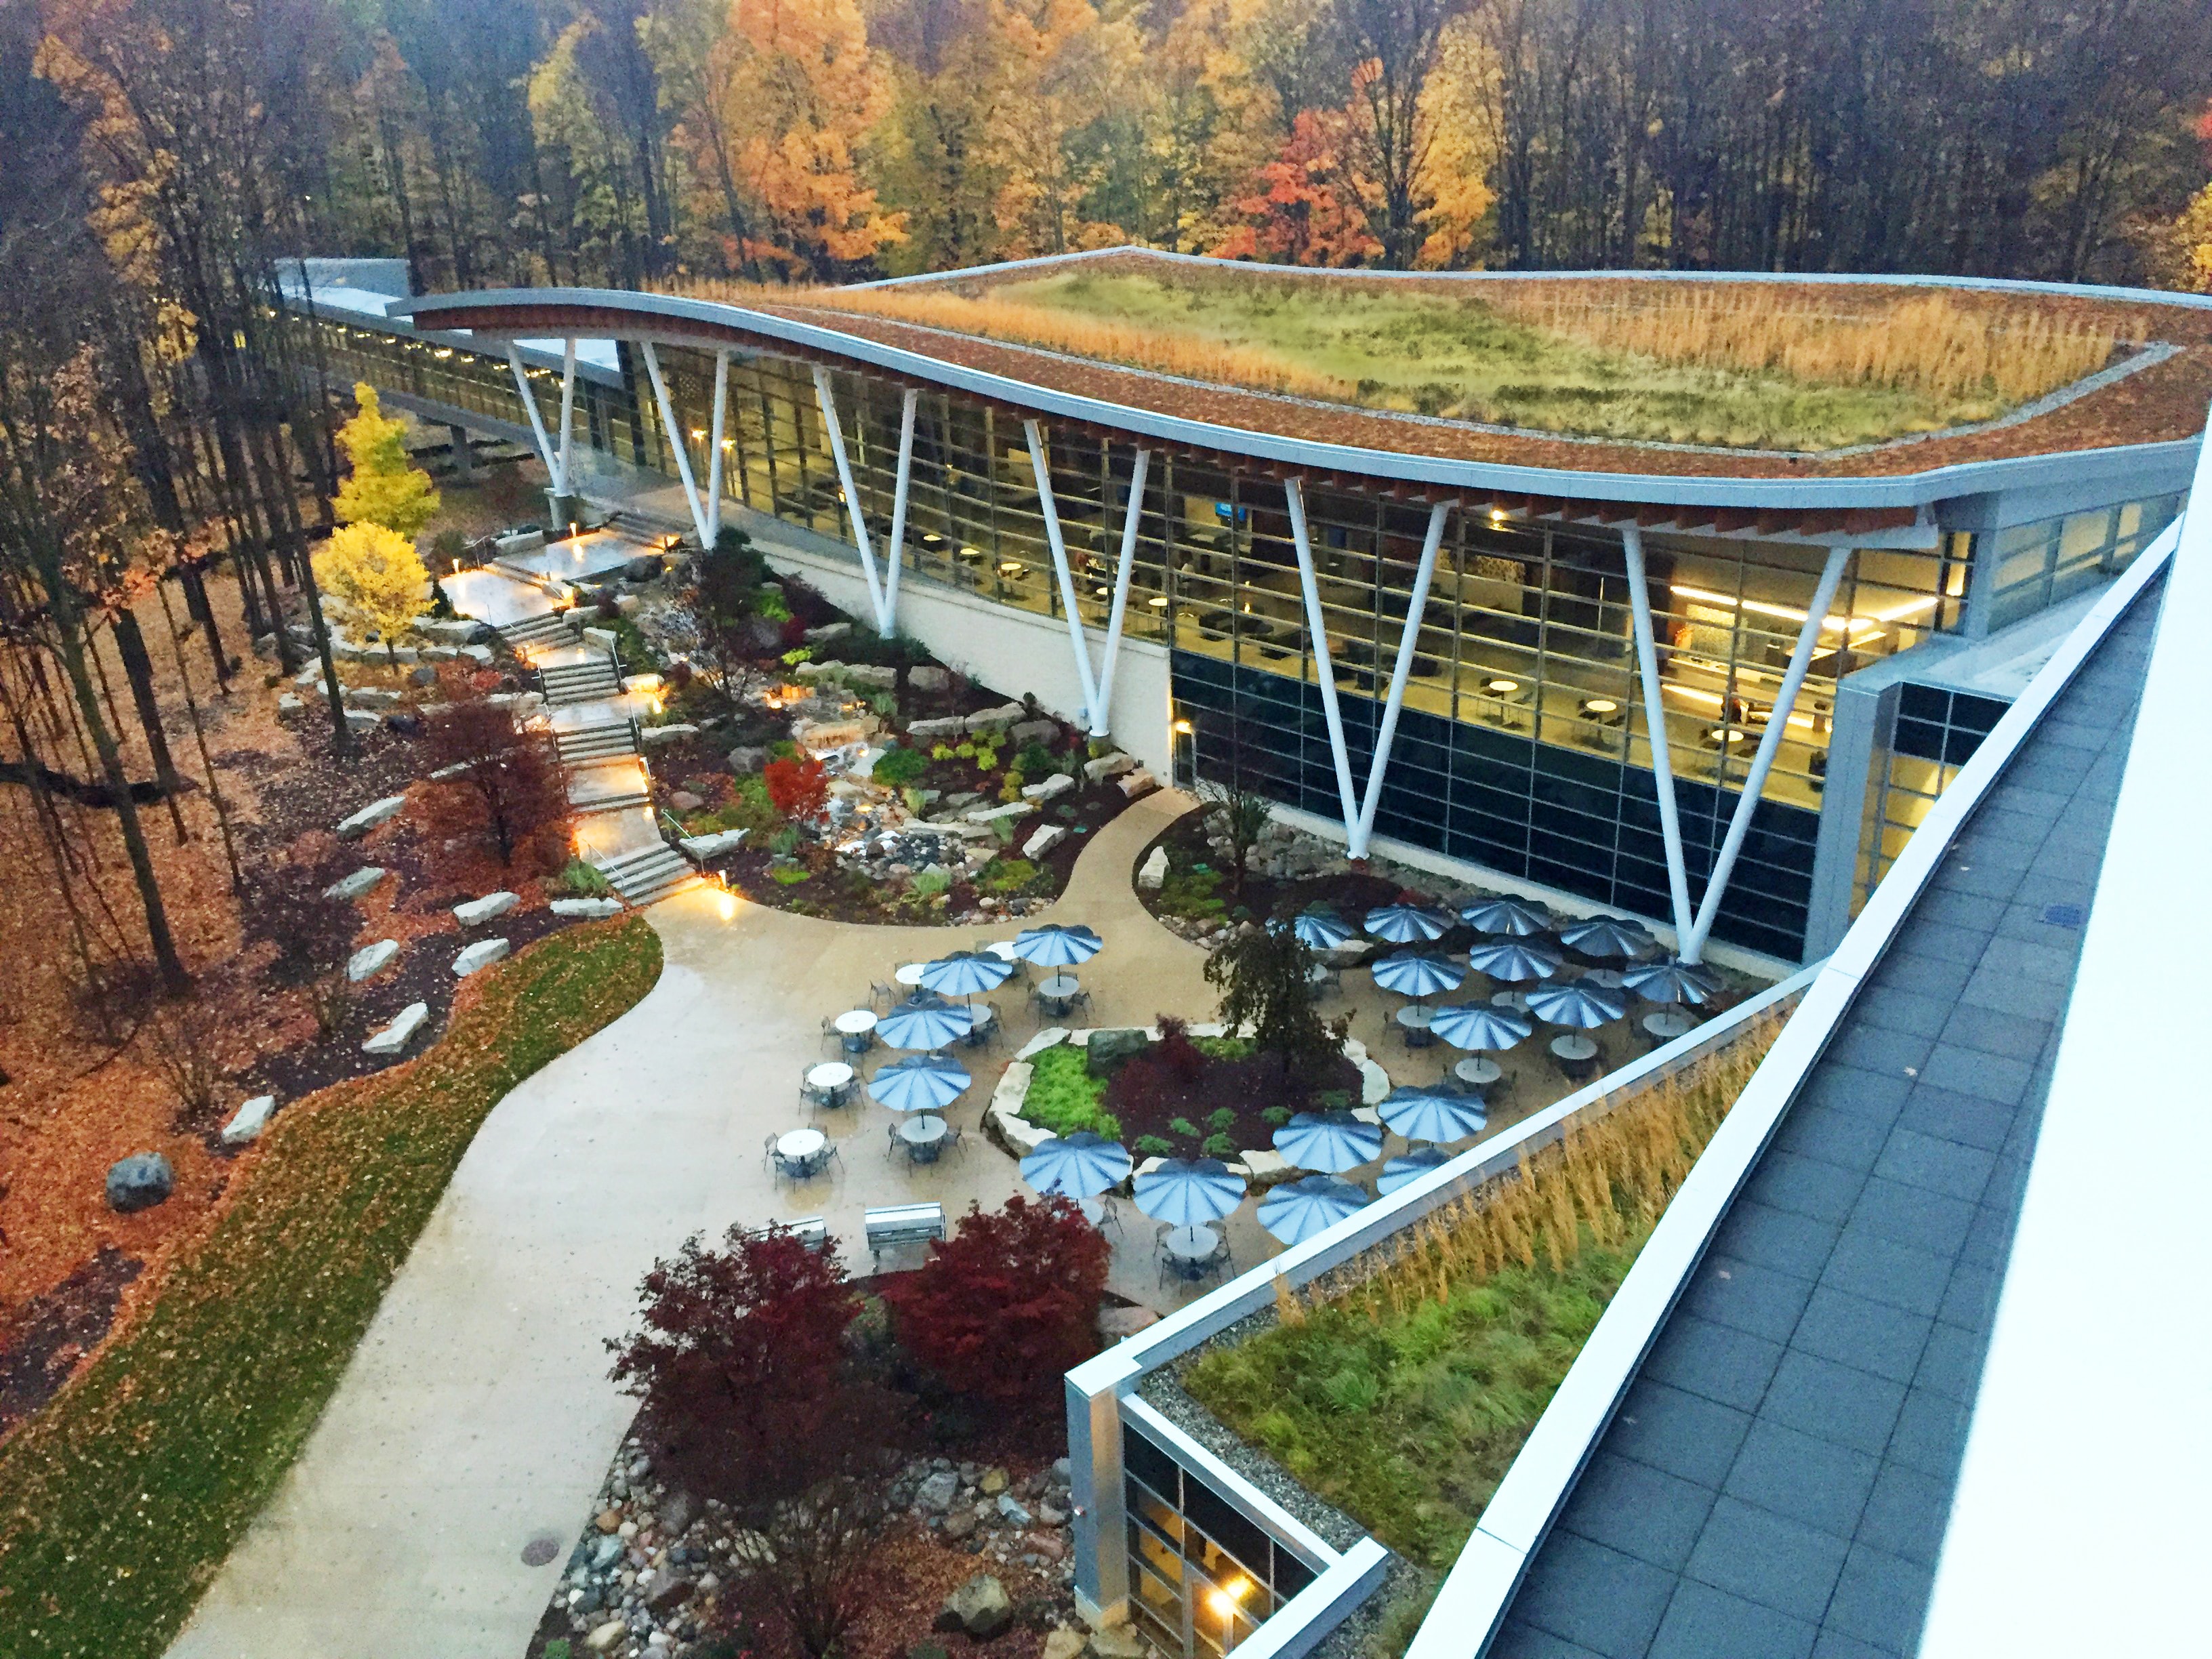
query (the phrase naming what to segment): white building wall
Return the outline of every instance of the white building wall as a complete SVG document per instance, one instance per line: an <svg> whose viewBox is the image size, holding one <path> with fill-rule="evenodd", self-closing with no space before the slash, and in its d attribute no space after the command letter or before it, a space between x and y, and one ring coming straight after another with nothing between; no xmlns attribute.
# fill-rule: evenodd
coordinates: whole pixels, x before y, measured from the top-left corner
<svg viewBox="0 0 2212 1659"><path fill-rule="evenodd" d="M904 580L899 594L898 629L925 645L938 659L1011 701L1032 693L1048 713L1081 727L1088 719L1065 619L1015 609L923 580ZM1114 739L1164 782L1172 776L1170 653L1157 643L1123 639L1109 717ZM872 612L855 552L845 546L830 554L799 543L805 532L750 514L744 524L776 570L804 580L865 628ZM1103 659L1103 630L1086 628L1094 672Z"/></svg>

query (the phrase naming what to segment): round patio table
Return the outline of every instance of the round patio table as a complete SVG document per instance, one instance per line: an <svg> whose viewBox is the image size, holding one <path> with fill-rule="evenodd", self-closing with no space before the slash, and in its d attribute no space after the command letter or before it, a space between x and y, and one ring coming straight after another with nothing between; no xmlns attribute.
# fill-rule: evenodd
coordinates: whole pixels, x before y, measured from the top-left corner
<svg viewBox="0 0 2212 1659"><path fill-rule="evenodd" d="M945 1121L933 1115L923 1115L905 1119L897 1127L896 1134L908 1151L912 1160L918 1163L933 1163L937 1160L946 1136L947 1129Z"/></svg>
<svg viewBox="0 0 2212 1659"><path fill-rule="evenodd" d="M921 983L921 975L928 964L921 961L901 965L896 971L894 976L896 983L909 989L918 988Z"/></svg>
<svg viewBox="0 0 2212 1659"><path fill-rule="evenodd" d="M1330 975L1330 970L1325 964L1316 963L1309 967L1306 975L1308 985L1318 988L1326 983Z"/></svg>
<svg viewBox="0 0 2212 1659"><path fill-rule="evenodd" d="M775 1145L777 1157L793 1174L803 1176L817 1172L826 1158L829 1148L828 1139L821 1130L803 1127L779 1136Z"/></svg>
<svg viewBox="0 0 2212 1659"><path fill-rule="evenodd" d="M1496 993L1490 1000L1492 1006L1524 1014L1528 1011L1526 994L1518 991L1507 990Z"/></svg>
<svg viewBox="0 0 2212 1659"><path fill-rule="evenodd" d="M1586 1066L1597 1061L1597 1045L1577 1030L1569 1030L1564 1037L1552 1037L1551 1050L1570 1068Z"/></svg>
<svg viewBox="0 0 2212 1659"><path fill-rule="evenodd" d="M978 1002L969 1005L972 1010L972 1022L971 1029L965 1040L970 1047L981 1047L986 1042L997 1018L996 1008L989 1003Z"/></svg>
<svg viewBox="0 0 2212 1659"><path fill-rule="evenodd" d="M1625 988L1626 976L1622 970L1606 968L1595 968L1586 970L1581 976L1581 982L1608 990L1617 991Z"/></svg>
<svg viewBox="0 0 2212 1659"><path fill-rule="evenodd" d="M808 1070L804 1079L808 1090L827 1101L835 1101L851 1087L854 1076L853 1067L844 1062L831 1061L817 1064Z"/></svg>
<svg viewBox="0 0 2212 1659"><path fill-rule="evenodd" d="M1395 1011L1393 1018L1403 1029L1408 1047L1428 1047L1435 1040L1430 1029L1433 1018L1433 1009L1426 1004L1414 1003L1402 1006Z"/></svg>
<svg viewBox="0 0 2212 1659"><path fill-rule="evenodd" d="M1473 1085L1480 1086L1495 1083L1502 1074L1501 1067L1495 1061L1481 1056L1471 1056L1458 1062L1453 1068L1453 1075L1460 1080Z"/></svg>
<svg viewBox="0 0 2212 1659"><path fill-rule="evenodd" d="M1200 1224L1171 1229L1161 1237L1161 1248L1182 1277L1195 1277L1219 1248L1220 1237L1212 1227Z"/></svg>
<svg viewBox="0 0 2212 1659"><path fill-rule="evenodd" d="M1083 1198L1076 1200L1077 1206L1086 1220L1096 1229L1102 1225L1106 1217L1105 1201L1101 1198Z"/></svg>
<svg viewBox="0 0 2212 1659"><path fill-rule="evenodd" d="M1688 1016L1672 1011L1659 1011L1645 1016L1641 1024L1647 1032L1663 1042L1674 1040L1686 1035L1693 1029L1693 1023Z"/></svg>
<svg viewBox="0 0 2212 1659"><path fill-rule="evenodd" d="M871 1009L854 1009L837 1016L833 1022L834 1028L842 1036L845 1049L854 1053L864 1052L869 1046L878 1018Z"/></svg>

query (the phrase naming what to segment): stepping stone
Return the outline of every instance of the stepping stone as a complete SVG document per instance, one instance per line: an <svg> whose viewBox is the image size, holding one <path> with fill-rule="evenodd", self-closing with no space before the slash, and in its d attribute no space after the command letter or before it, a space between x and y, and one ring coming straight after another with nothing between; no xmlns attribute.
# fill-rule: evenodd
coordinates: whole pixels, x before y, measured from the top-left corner
<svg viewBox="0 0 2212 1659"><path fill-rule="evenodd" d="M279 714L298 713L305 708L304 701L295 693L288 691L279 695L276 706Z"/></svg>
<svg viewBox="0 0 2212 1659"><path fill-rule="evenodd" d="M672 722L664 726L641 728L641 735L645 746L650 748L673 743L696 734L699 728L696 724L685 722Z"/></svg>
<svg viewBox="0 0 2212 1659"><path fill-rule="evenodd" d="M349 686L345 688L345 695L348 701L367 708L386 708L397 705L403 700L398 692L380 688Z"/></svg>
<svg viewBox="0 0 2212 1659"><path fill-rule="evenodd" d="M369 1037L362 1045L363 1052L377 1055L394 1054L402 1052L415 1033L427 1019L428 1012L427 1003L418 1001L407 1006L388 1027Z"/></svg>
<svg viewBox="0 0 2212 1659"><path fill-rule="evenodd" d="M406 804L404 795L392 795L374 802L340 821L335 827L335 832L341 840L358 839L398 815ZM377 724L377 717L372 714L349 711L348 720L363 719L371 726Z"/></svg>
<svg viewBox="0 0 2212 1659"><path fill-rule="evenodd" d="M355 952L349 961L347 971L349 982L359 982L373 976L390 963L400 950L397 940L387 939L372 944Z"/></svg>
<svg viewBox="0 0 2212 1659"><path fill-rule="evenodd" d="M357 899L376 886L387 872L383 866L363 866L325 890L324 897L346 901Z"/></svg>
<svg viewBox="0 0 2212 1659"><path fill-rule="evenodd" d="M489 666L494 660L494 652L490 647L481 644L467 644L459 647L460 654L474 661L482 666Z"/></svg>
<svg viewBox="0 0 2212 1659"><path fill-rule="evenodd" d="M502 959L510 953L510 942L503 937L478 941L468 946L455 957L451 968L456 977L465 978L482 969Z"/></svg>
<svg viewBox="0 0 2212 1659"><path fill-rule="evenodd" d="M679 842L685 852L693 857L702 860L709 859L734 849L740 845L749 831L742 828L702 836L682 837Z"/></svg>
<svg viewBox="0 0 2212 1659"><path fill-rule="evenodd" d="M260 1135L274 1109L276 1104L273 1095L264 1095L244 1102L221 1132L222 1144L235 1146L251 1143Z"/></svg>
<svg viewBox="0 0 2212 1659"><path fill-rule="evenodd" d="M349 729L360 732L375 730L380 724L382 717L372 709L348 708L345 712L345 720Z"/></svg>
<svg viewBox="0 0 2212 1659"><path fill-rule="evenodd" d="M456 918L464 927L471 927L497 917L514 908L520 902L518 895L511 891L501 890L472 901L464 902L452 907Z"/></svg>
<svg viewBox="0 0 2212 1659"><path fill-rule="evenodd" d="M995 806L970 808L965 816L969 822L984 825L996 820L1029 815L1036 810L1033 803L1024 800Z"/></svg>
<svg viewBox="0 0 2212 1659"><path fill-rule="evenodd" d="M588 919L605 919L620 914L624 907L619 899L610 897L562 898L551 902L549 909L557 916Z"/></svg>

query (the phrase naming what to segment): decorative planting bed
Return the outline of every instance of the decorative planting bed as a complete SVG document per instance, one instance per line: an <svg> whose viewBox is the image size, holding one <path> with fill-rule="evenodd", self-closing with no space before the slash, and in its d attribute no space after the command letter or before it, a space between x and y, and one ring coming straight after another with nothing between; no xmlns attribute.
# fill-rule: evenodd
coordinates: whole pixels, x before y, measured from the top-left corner
<svg viewBox="0 0 2212 1659"><path fill-rule="evenodd" d="M1003 1073L985 1117L986 1133L1018 1158L1051 1137L1087 1129L1127 1143L1139 1163L1160 1157L1218 1157L1256 1185L1267 1186L1297 1173L1271 1147L1273 1131L1298 1110L1342 1105L1372 1122L1375 1105L1390 1091L1390 1079L1357 1039L1346 1041L1340 1060L1322 1076L1283 1079L1277 1060L1216 1023L1167 1028L1046 1029L1025 1044Z"/></svg>

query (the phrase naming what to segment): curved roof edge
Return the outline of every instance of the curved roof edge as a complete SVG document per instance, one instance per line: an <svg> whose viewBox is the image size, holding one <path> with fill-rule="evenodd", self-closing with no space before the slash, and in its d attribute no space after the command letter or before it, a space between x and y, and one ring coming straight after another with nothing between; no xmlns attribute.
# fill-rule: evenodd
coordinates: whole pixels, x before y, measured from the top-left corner
<svg viewBox="0 0 2212 1659"><path fill-rule="evenodd" d="M1194 420L1055 389L949 362L853 334L721 301L627 290L557 288L483 290L416 298L389 307L423 325L504 337L573 333L577 325L553 313L589 311L640 319L636 336L677 346L727 347L733 334L874 368L1035 411L1159 441L1324 471L1357 473L1437 487L1613 502L1780 510L1923 507L1943 499L2005 490L2095 487L2106 480L2166 468L2185 475L2193 465L2202 438L1960 463L1917 472L1863 477L1761 477L1583 471L1448 459L1326 442ZM488 314L472 329L470 313Z"/></svg>

